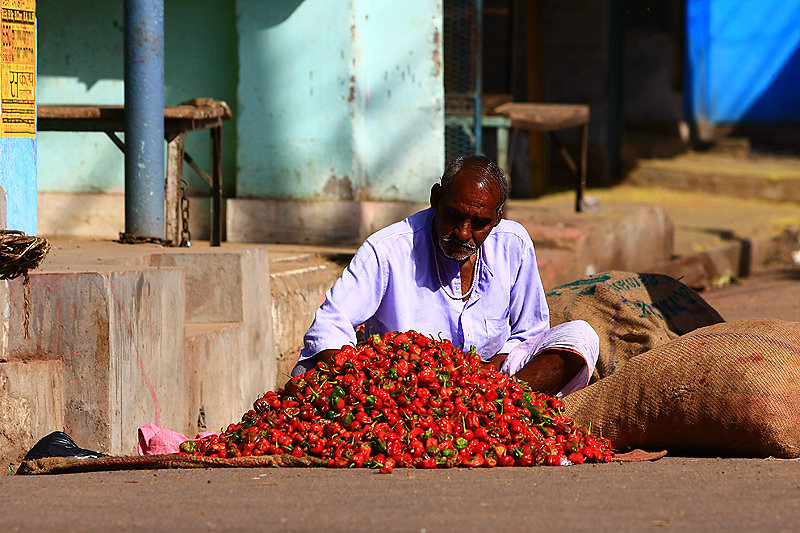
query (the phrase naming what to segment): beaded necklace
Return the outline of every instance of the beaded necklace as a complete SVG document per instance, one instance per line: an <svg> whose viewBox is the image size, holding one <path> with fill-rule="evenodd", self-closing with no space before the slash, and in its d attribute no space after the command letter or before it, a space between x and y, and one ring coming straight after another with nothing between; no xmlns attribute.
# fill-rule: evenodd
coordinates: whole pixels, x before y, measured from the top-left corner
<svg viewBox="0 0 800 533"><path fill-rule="evenodd" d="M448 297L454 300L468 300L475 286L477 275L477 271L478 265L481 259L481 248L478 249L478 255L473 270L472 282L468 291L463 295L459 296L450 292L443 283L441 276L437 257L438 253L433 244L434 250L433 248L434 261L438 280L443 291Z"/></svg>

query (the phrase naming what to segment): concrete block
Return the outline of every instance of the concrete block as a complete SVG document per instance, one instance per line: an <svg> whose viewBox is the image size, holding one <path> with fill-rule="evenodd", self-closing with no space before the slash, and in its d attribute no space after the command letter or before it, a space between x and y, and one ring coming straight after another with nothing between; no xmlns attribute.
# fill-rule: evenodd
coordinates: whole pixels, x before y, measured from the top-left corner
<svg viewBox="0 0 800 533"><path fill-rule="evenodd" d="M184 429L183 362L182 358L183 312L182 272L175 269L148 269L144 270L77 272L31 272L31 294L30 339L13 330L9 336L8 356L9 360L30 358L62 360L65 409L64 420L65 430L84 447L111 454L135 453L138 427L150 422L180 431ZM11 326L21 324L22 302L22 285L15 280L10 289Z"/></svg>
<svg viewBox="0 0 800 533"><path fill-rule="evenodd" d="M657 266L654 270L679 280L686 285L696 290L702 290L711 287L717 279L723 276L740 277L749 257L749 250L740 242L729 242L704 251L676 258Z"/></svg>
<svg viewBox="0 0 800 533"><path fill-rule="evenodd" d="M246 390L250 402L254 401L256 397L270 388L274 388L277 382L277 367L275 347L274 327L272 313L273 302L270 287L270 268L268 248L259 246L245 246L241 250L242 277L243 281L242 302L245 330L243 352L237 354L241 361L243 374L249 379Z"/></svg>
<svg viewBox="0 0 800 533"><path fill-rule="evenodd" d="M184 373L182 350L184 327L183 273L176 269L148 269L143 271L111 272L103 277L108 291L110 354L110 365L108 369L109 401L111 413L110 442L112 453L135 453L138 438L137 428L149 422L178 431L186 431Z"/></svg>
<svg viewBox="0 0 800 533"><path fill-rule="evenodd" d="M42 437L54 431L64 430L64 393L62 364L60 360L17 360L0 362L0 441L0 465L19 462L27 451Z"/></svg>
<svg viewBox="0 0 800 533"><path fill-rule="evenodd" d="M539 254L546 249L563 250L569 252L573 262L572 266L561 265L567 275L580 277L612 269L636 271L646 271L670 259L674 241L674 228L668 213L658 206L633 204L604 204L595 212L575 213L569 205L545 205L510 202L506 210L507 217L520 223L529 231Z"/></svg>
<svg viewBox="0 0 800 533"><path fill-rule="evenodd" d="M239 322L243 321L242 275L241 254L237 252L227 252L221 251L210 254L207 248L202 252L191 252L180 249L166 253L156 253L149 256L151 266L179 268L184 273L185 305L185 318L187 322Z"/></svg>
<svg viewBox="0 0 800 533"><path fill-rule="evenodd" d="M666 263L656 266L653 270L654 272L667 275L680 281L691 288L698 291L708 288L711 283L711 278L702 259L699 255L692 255L673 259Z"/></svg>
<svg viewBox="0 0 800 533"><path fill-rule="evenodd" d="M598 240L593 240L594 247L590 254L598 259L597 272L614 269L640 272L650 270L654 266L670 258L674 245L674 225L668 214L663 208L653 205L621 204L612 204L601 208L601 216L605 217L606 223L594 232L594 236L608 236L610 246L602 245L598 246Z"/></svg>
<svg viewBox="0 0 800 533"><path fill-rule="evenodd" d="M269 260L267 247L243 247L237 250L244 290L239 292L243 313L241 322L201 322L187 323L183 348L186 374L187 418L193 425L187 436L206 429L217 430L240 420L242 414L251 408L254 401L267 390L275 389L277 372L270 287Z"/></svg>
<svg viewBox="0 0 800 533"><path fill-rule="evenodd" d="M573 255L570 251L557 249L541 248L537 250L537 264L544 289L547 291L559 285L581 278L585 275L579 271Z"/></svg>
<svg viewBox="0 0 800 533"><path fill-rule="evenodd" d="M326 292L341 274L342 266L314 257L305 256L300 258L287 258L283 261L272 261L271 268L272 314L274 327L277 368L278 386L282 386L289 378L303 345L303 337L313 320L315 312L324 300Z"/></svg>
<svg viewBox="0 0 800 533"><path fill-rule="evenodd" d="M749 239L750 255L750 273L754 273L776 268L792 268L794 265L791 253L798 249L799 242L797 229L786 229L779 235L755 235Z"/></svg>
<svg viewBox="0 0 800 533"><path fill-rule="evenodd" d="M265 372L259 380L260 386L254 389L250 383L259 373L241 358L234 356L242 353L244 348L243 324L197 323L187 324L184 341L184 347L187 382L187 420L193 423L192 429L185 434L191 436L207 429L218 431L230 423L239 421L243 413L250 409L254 400L261 394L272 387Z"/></svg>

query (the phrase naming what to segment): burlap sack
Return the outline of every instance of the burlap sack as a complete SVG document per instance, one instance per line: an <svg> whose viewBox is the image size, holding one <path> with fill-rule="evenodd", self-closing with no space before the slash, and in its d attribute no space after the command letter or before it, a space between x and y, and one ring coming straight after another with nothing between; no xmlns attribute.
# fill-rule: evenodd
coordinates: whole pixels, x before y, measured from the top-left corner
<svg viewBox="0 0 800 533"><path fill-rule="evenodd" d="M700 327L722 322L722 317L692 289L675 279L665 275L615 271L609 271L557 287L547 294L552 326L573 320L582 319L592 325L600 339L599 357L592 382L610 375L633 357Z"/></svg>
<svg viewBox="0 0 800 533"><path fill-rule="evenodd" d="M593 432L609 438L616 449L640 448L649 449L666 449L670 452L719 456L768 457L800 457L800 322L765 319L730 322L704 327L631 359L625 366L612 375L565 398L566 413L583 426L590 426Z"/></svg>

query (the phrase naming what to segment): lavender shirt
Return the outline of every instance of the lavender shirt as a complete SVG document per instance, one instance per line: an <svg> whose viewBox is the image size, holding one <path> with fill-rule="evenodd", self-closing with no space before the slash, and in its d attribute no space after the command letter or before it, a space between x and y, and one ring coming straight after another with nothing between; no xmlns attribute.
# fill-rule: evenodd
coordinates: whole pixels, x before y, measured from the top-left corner
<svg viewBox="0 0 800 533"><path fill-rule="evenodd" d="M460 265L436 252L431 237L432 209L427 209L377 232L366 240L340 278L326 294L326 298L304 338L304 345L295 373L302 372L302 361L325 349L337 349L356 342L355 327L364 322L367 332L382 334L387 331L412 329L424 334L448 338L467 349L474 345L485 360L499 353L508 353L525 340L549 329L549 312L536 262L534 246L526 230L516 222L503 220L491 232L483 244L473 293L466 302L449 298L441 287L434 260L435 253L442 282L452 295L461 295Z"/></svg>

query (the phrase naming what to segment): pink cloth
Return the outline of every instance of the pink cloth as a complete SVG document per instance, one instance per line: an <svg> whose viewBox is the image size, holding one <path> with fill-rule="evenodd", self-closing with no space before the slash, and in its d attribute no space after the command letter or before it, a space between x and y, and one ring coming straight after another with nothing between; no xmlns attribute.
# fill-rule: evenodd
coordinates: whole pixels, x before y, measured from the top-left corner
<svg viewBox="0 0 800 533"><path fill-rule="evenodd" d="M180 444L190 439L186 436L182 434L166 428L160 428L151 422L138 429L138 454L142 456L148 455L167 454L178 453ZM217 432L207 431L197 435L195 439L199 439L209 435L217 434Z"/></svg>

